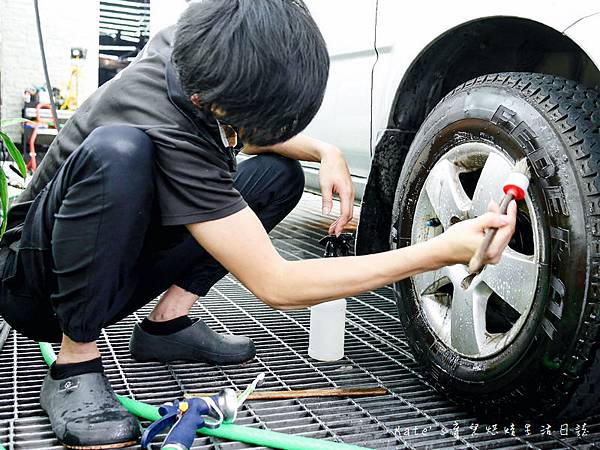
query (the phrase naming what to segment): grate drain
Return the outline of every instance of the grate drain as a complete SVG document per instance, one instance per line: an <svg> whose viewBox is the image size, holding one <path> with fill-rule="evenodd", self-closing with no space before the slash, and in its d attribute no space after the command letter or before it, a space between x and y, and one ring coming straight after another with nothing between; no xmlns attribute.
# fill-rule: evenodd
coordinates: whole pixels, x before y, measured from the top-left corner
<svg viewBox="0 0 600 450"><path fill-rule="evenodd" d="M334 363L317 362L307 357L309 317L308 310L285 312L275 311L260 302L233 277L228 276L216 285L206 297L194 307L192 315L201 317L216 331L248 335L254 339L258 350L256 359L241 366L214 367L202 364L177 363L166 365L155 363L135 363L128 354L128 342L133 326L149 312L153 305L148 305L119 324L105 329L99 343L107 374L116 392L154 405L183 396L184 392L213 392L220 387L243 389L259 372L266 372L265 389L276 390L357 386L385 386L390 392L389 396L354 399L308 399L247 402L238 416L239 424L317 438L343 442L375 448L446 449L530 448L537 449L592 448L600 438L600 421L587 420L587 435L578 437L574 433L574 423L569 435L561 436L558 429L549 435L532 428L528 436L523 424L516 427L513 437L507 423L481 423L469 410L453 403L443 395L433 390L412 357L402 331L391 288L383 288L348 299L345 359ZM39 403L39 391L46 369L36 344L11 331L0 355L0 442L15 449L60 449ZM320 198L306 193L298 208L281 225L271 232L272 241L286 259L320 257L322 249L317 243L329 225L320 215ZM197 437L193 449L233 449L251 448L244 444L206 437Z"/></svg>

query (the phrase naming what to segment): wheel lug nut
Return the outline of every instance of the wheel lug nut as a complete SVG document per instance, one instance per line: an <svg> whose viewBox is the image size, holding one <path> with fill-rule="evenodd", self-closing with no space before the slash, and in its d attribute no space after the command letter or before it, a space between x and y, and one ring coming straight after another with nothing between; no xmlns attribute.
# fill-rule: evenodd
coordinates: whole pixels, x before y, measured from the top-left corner
<svg viewBox="0 0 600 450"><path fill-rule="evenodd" d="M430 227L439 227L441 224L440 220L437 218L433 218L427 221L426 220L425 226Z"/></svg>

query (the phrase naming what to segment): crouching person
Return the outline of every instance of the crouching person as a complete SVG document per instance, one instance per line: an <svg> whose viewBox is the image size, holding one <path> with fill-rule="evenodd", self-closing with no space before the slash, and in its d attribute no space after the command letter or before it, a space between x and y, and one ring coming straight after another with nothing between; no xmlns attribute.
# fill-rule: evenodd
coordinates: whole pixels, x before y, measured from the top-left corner
<svg viewBox="0 0 600 450"><path fill-rule="evenodd" d="M40 400L61 443L70 448L123 447L134 443L140 436L138 421L121 407L105 375L96 342L104 328L118 322L162 294L152 313L134 328L130 343L131 356L138 361L184 360L217 364L238 364L255 357L254 343L247 337L216 334L201 320L194 321L187 315L192 305L229 271L259 298L276 309L301 308L366 291L418 273L469 261L488 227L500 227L486 262L497 262L515 227L515 204L506 216L491 212L479 218L457 224L441 236L415 246L374 255L289 262L280 257L267 235L298 203L305 183L298 160L321 162L320 176L325 213L330 211L333 192L340 194L342 213L329 230L337 235L352 216L353 190L346 163L337 148L299 134L314 117L322 101L328 74L328 55L321 34L301 0L208 0L190 5L174 28L165 29L151 40L138 59L88 99L58 135L28 187L9 214L9 229L1 243L0 313L17 331L37 341L61 342L60 352L43 383ZM256 156L236 165L236 148Z"/></svg>

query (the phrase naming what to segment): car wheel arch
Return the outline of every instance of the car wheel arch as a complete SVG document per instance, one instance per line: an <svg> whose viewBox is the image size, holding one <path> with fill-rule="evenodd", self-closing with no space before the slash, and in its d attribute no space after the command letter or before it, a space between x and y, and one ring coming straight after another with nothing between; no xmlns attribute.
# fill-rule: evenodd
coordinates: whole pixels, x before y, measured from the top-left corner
<svg viewBox="0 0 600 450"><path fill-rule="evenodd" d="M597 89L600 87L600 71L583 49L568 36L544 24L528 19L513 17L488 17L467 22L449 30L432 41L412 63L402 78L388 115L388 121L374 149L369 177L364 194L355 252L359 254L375 253L389 249L389 231L391 227L394 195L405 155L417 131L433 107L448 93L465 82L482 75L499 72L538 72L567 78ZM532 50L522 49L527 42L534 42L538 47ZM507 28L515 38L507 40Z"/></svg>

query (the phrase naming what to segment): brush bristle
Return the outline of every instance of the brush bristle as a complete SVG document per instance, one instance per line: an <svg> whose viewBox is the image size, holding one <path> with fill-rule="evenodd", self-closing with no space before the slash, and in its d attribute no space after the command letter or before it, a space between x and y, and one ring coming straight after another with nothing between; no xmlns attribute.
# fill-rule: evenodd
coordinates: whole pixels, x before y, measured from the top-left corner
<svg viewBox="0 0 600 450"><path fill-rule="evenodd" d="M528 162L526 158L522 158L514 165L513 170L514 173L520 173L524 175L528 178L530 178L530 170L528 164Z"/></svg>

